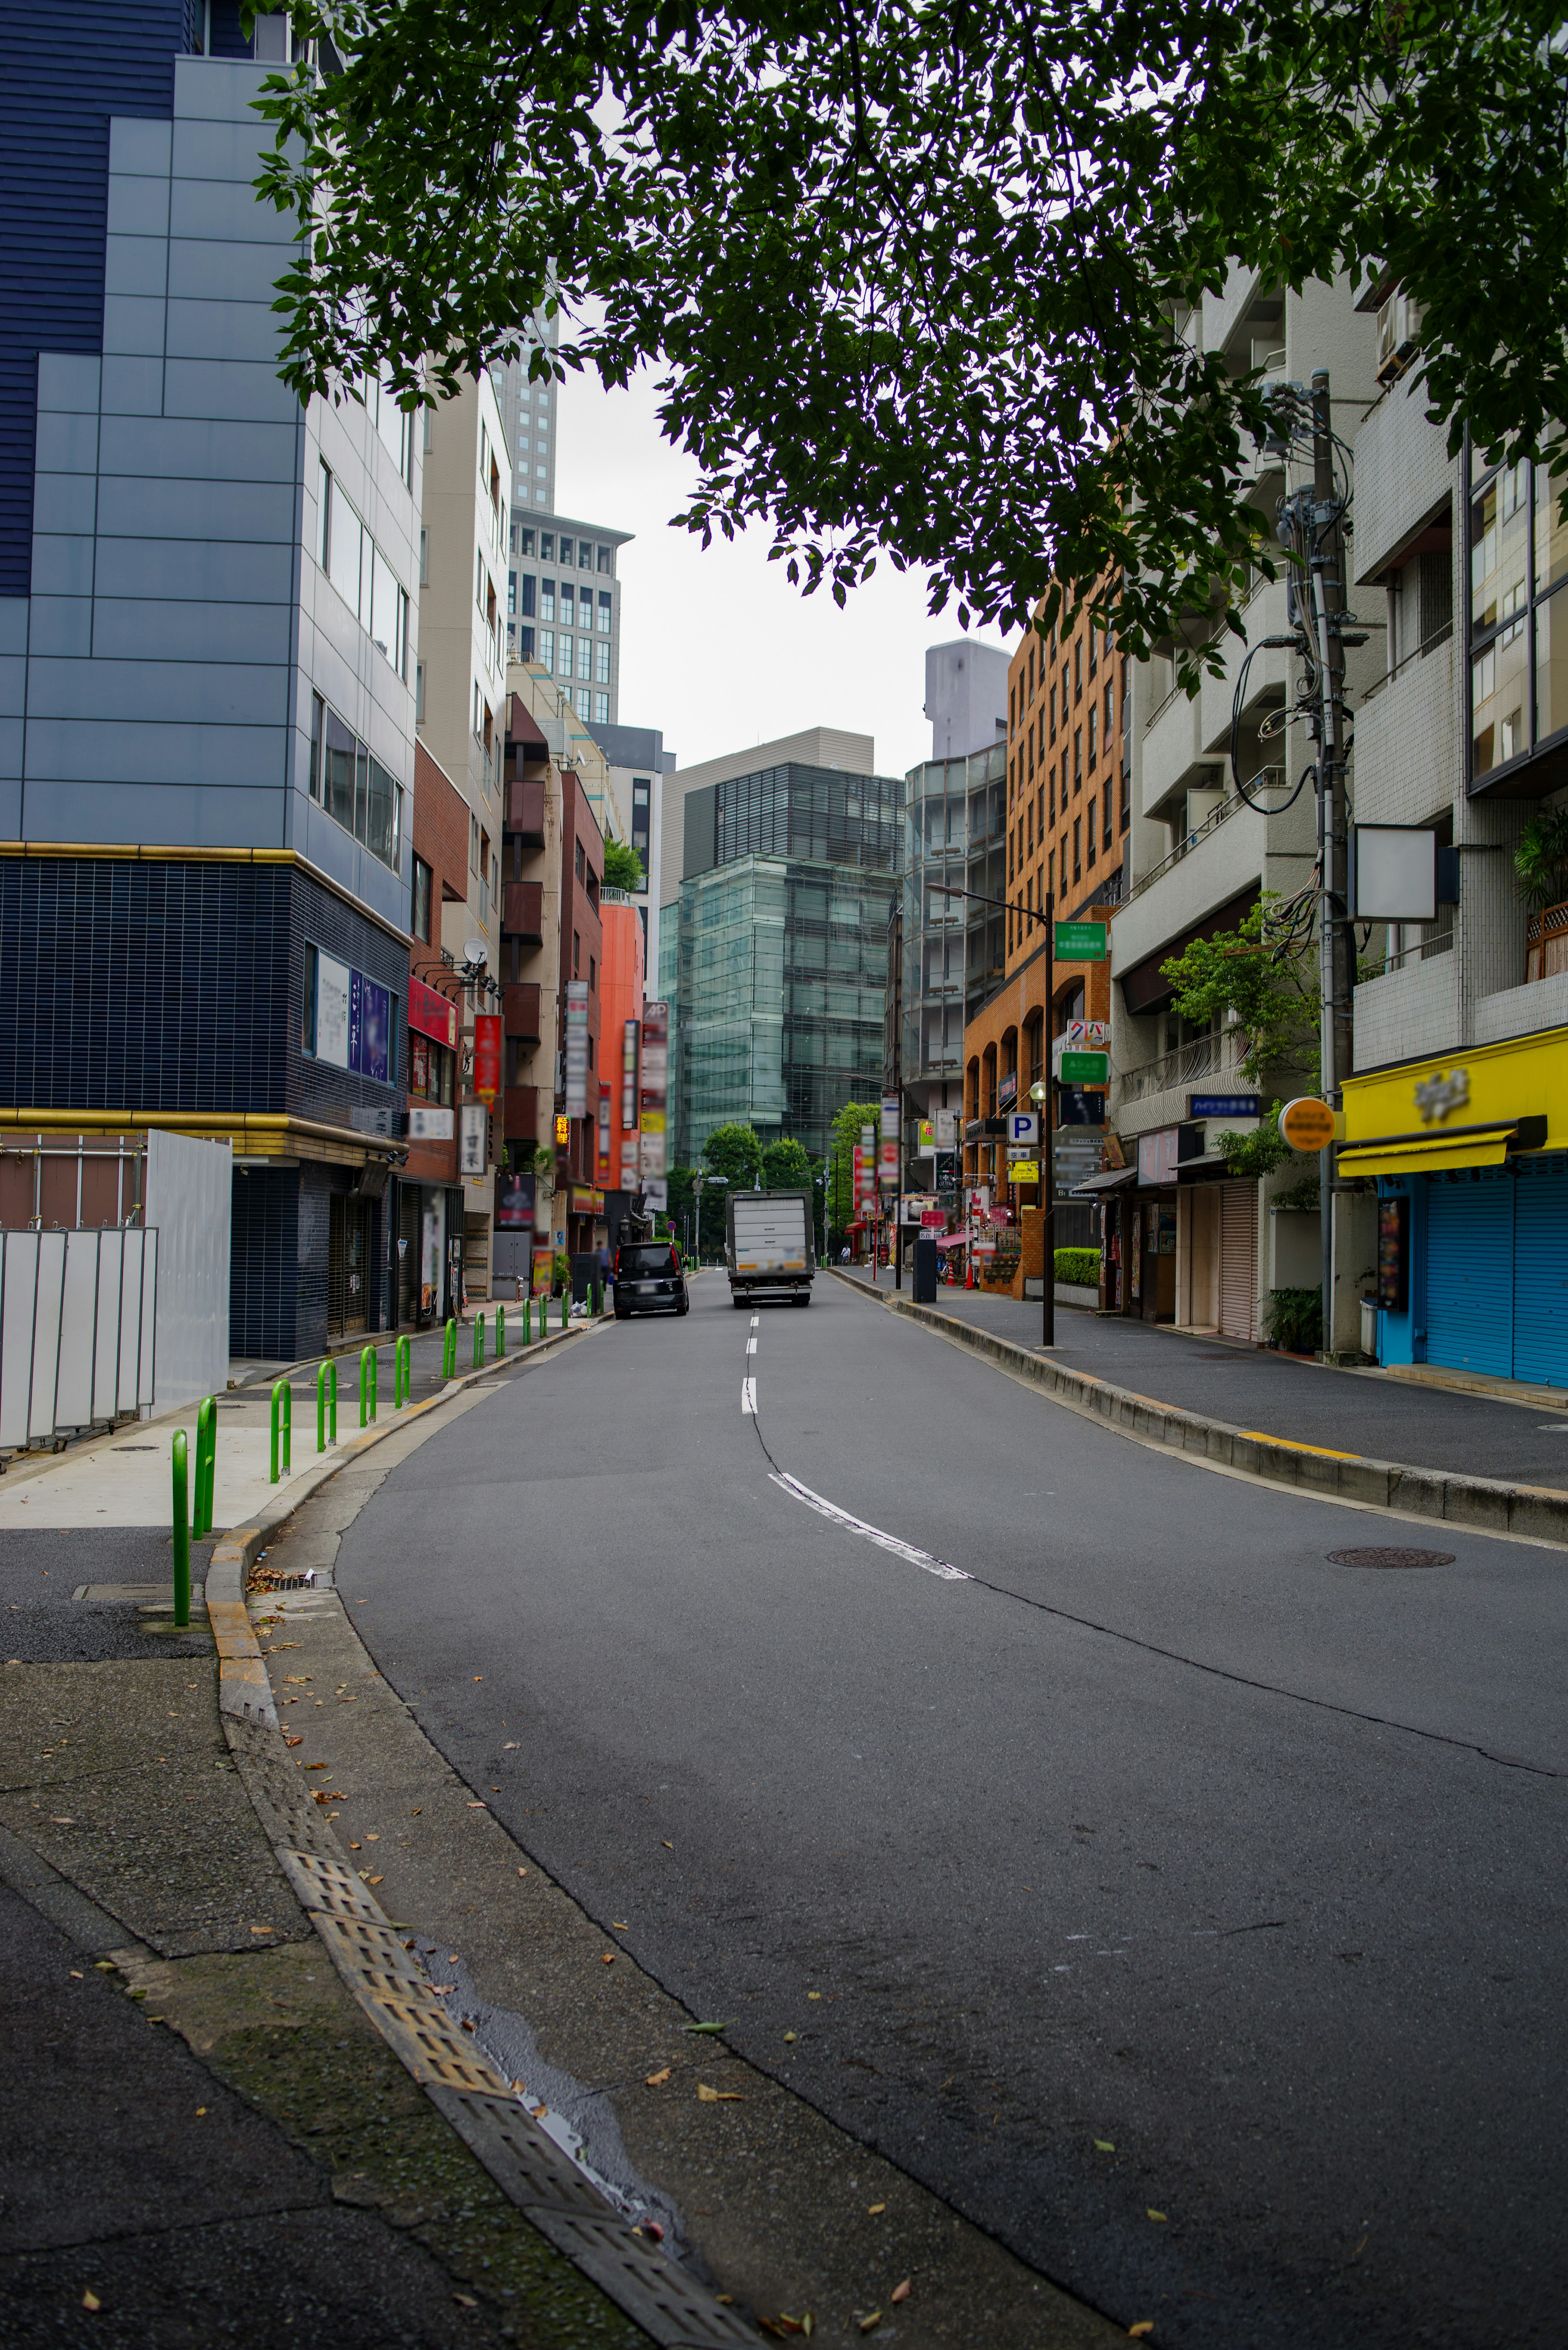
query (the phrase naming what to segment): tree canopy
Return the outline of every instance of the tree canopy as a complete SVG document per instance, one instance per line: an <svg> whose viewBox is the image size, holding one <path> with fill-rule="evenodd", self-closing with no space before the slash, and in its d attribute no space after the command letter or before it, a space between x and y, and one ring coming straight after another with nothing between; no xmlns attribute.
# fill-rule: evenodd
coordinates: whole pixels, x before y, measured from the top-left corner
<svg viewBox="0 0 1568 2350"><path fill-rule="evenodd" d="M605 886L632 894L641 889L645 879L641 858L630 845L611 837L604 841L602 881Z"/></svg>
<svg viewBox="0 0 1568 2350"><path fill-rule="evenodd" d="M556 311L559 353L533 347L534 372L588 367L618 385L646 359L660 370L662 430L698 459L701 480L684 521L704 536L762 519L791 576L843 598L884 553L929 574L932 609L1017 625L1044 589L1051 625L1062 581L1093 583L1134 654L1147 652L1184 612L1199 638L1244 590L1270 521L1248 503L1252 437L1265 420L1257 381L1184 331L1194 305L1239 263L1270 289L1350 276L1398 282L1421 307L1424 382L1432 415L1487 446L1563 447L1552 421L1568 414L1568 184L1563 0L1057 0L1050 8L975 9L951 0L304 0L291 21L334 70L283 72L267 85L279 142L261 184L302 224L301 261L284 283L286 376L301 395L337 389L371 368L410 403L529 343L533 322Z"/></svg>
<svg viewBox="0 0 1568 2350"><path fill-rule="evenodd" d="M762 1158L763 1182L766 1190L799 1190L808 1187L812 1179L812 1161L804 1145L795 1139L786 1137L764 1146Z"/></svg>
<svg viewBox="0 0 1568 2350"><path fill-rule="evenodd" d="M750 1188L755 1183L763 1170L763 1148L753 1126L732 1120L712 1128L701 1149L708 1173L723 1178L732 1188Z"/></svg>

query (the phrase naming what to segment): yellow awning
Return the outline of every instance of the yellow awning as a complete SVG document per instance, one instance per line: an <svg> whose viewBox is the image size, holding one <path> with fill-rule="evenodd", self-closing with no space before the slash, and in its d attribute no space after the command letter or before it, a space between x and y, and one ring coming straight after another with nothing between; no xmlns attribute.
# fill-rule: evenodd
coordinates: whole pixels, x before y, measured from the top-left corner
<svg viewBox="0 0 1568 2350"><path fill-rule="evenodd" d="M1342 1146L1337 1154L1337 1171L1344 1176L1366 1176L1501 1166L1519 1126L1517 1119L1460 1136L1437 1134L1386 1137L1358 1145Z"/></svg>

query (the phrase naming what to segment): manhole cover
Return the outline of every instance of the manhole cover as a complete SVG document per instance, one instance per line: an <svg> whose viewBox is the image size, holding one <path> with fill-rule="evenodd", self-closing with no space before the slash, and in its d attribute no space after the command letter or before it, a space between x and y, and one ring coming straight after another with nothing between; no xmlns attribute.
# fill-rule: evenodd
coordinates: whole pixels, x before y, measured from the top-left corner
<svg viewBox="0 0 1568 2350"><path fill-rule="evenodd" d="M1430 1568L1453 1563L1455 1555L1434 1550L1386 1547L1366 1547L1340 1550L1328 1555L1329 1562L1355 1567L1404 1569Z"/></svg>

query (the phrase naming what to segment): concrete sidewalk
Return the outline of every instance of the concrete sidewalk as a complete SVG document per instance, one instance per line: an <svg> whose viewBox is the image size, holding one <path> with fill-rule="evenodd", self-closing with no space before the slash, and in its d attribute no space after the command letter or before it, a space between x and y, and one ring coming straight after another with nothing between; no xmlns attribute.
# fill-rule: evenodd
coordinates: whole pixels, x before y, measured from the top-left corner
<svg viewBox="0 0 1568 2350"><path fill-rule="evenodd" d="M1556 1418L1550 1408L1447 1390L1372 1370L1344 1370L1275 1353L1058 1304L1052 1361L1157 1402L1276 1440L1456 1474L1556 1489L1568 1487L1568 1393ZM1041 1346L1042 1303L940 1286L934 1311L1034 1351ZM885 1299L897 1294L886 1269L875 1287ZM842 1269L870 1289L870 1278L857 1268ZM913 1286L907 1269L901 1296L910 1301Z"/></svg>

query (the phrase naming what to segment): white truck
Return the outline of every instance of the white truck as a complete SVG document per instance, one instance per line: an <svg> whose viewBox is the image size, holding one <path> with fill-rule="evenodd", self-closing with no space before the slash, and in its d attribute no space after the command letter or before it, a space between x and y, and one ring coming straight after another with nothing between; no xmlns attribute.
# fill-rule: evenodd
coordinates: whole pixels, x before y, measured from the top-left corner
<svg viewBox="0 0 1568 2350"><path fill-rule="evenodd" d="M743 1308L755 1295L789 1294L794 1304L809 1305L815 1262L813 1242L813 1199L808 1191L756 1191L735 1189L728 1192L726 1260L733 1305Z"/></svg>

